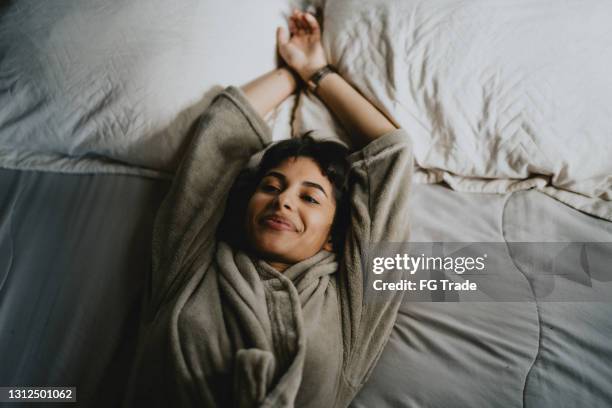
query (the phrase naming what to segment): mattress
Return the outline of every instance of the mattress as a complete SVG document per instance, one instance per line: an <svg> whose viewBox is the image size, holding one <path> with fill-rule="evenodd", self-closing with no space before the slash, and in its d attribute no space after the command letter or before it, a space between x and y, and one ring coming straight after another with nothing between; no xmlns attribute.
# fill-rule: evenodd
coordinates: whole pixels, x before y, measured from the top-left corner
<svg viewBox="0 0 612 408"><path fill-rule="evenodd" d="M4 356L0 371L1 385L76 385L79 406L117 406L123 394L135 344L143 277L150 269L150 236L155 213L170 183L131 175L73 175L0 169L0 355ZM612 404L612 347L608 340L612 335L612 303L584 302L404 302L389 341L367 384L352 403L353 407L454 406L606 406ZM503 194L475 194L455 192L442 185L415 185L412 194L412 240L416 242L611 241L612 223L583 214L535 190Z"/></svg>

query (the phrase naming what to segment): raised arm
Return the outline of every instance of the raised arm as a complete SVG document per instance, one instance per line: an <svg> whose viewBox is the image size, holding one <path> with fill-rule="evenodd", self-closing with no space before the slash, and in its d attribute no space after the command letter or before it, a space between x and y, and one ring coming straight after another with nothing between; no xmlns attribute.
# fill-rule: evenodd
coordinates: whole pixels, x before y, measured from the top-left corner
<svg viewBox="0 0 612 408"><path fill-rule="evenodd" d="M227 197L234 180L253 154L264 148L271 138L270 130L262 118L296 90L297 81L293 72L285 66L269 72L239 88L229 87L216 98L200 119L199 126L181 162L170 189L157 214L153 234L153 260L151 280L149 287L149 312L155 313L161 303L172 295L195 271L191 270L198 257L210 257L215 239L215 232L224 210Z"/></svg>
<svg viewBox="0 0 612 408"><path fill-rule="evenodd" d="M342 307L342 316L344 351L343 370L345 374L344 380L357 392L370 374L390 334L403 295L402 291L388 291L372 296L368 284L372 277L367 270L369 251L378 244L388 242L403 243L408 241L409 223L408 217L409 197L413 160L409 137L405 130L399 129L374 106L339 75L331 73L320 80L316 93L349 131L355 142L361 149L353 153L349 158L351 165L350 221L340 270L337 275L339 296ZM320 40L320 29L315 17L307 13L294 12L290 20L291 41L285 32L278 37L282 40L278 50L288 63L306 82L316 72L327 64Z"/></svg>
<svg viewBox="0 0 612 408"><path fill-rule="evenodd" d="M240 89L229 86L225 91L218 95L199 120L199 125L179 166L169 191L158 211L153 230L153 261L148 303L151 319L164 301L172 298L176 292L197 270L203 259L210 259L214 250L215 233L225 209L225 203L234 180L246 164L252 155L263 149L271 140L270 129L253 108Z"/></svg>
<svg viewBox="0 0 612 408"><path fill-rule="evenodd" d="M293 73L286 67L282 67L269 72L261 76L242 86L241 88L248 100L259 115L263 117L274 108L295 91L297 83Z"/></svg>
<svg viewBox="0 0 612 408"><path fill-rule="evenodd" d="M316 89L316 93L347 130L359 148L382 136L398 128L388 118L337 73L330 73L323 77ZM289 33L283 28L279 28L277 34L279 53L291 68L307 83L314 73L328 64L321 42L321 34L320 27L315 17L311 14L295 10L289 20Z"/></svg>

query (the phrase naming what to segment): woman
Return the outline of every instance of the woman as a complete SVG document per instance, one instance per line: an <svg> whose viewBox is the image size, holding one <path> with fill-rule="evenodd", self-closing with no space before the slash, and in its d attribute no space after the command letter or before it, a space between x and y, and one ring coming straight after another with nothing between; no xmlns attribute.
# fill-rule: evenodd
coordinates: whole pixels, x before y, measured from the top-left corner
<svg viewBox="0 0 612 408"><path fill-rule="evenodd" d="M412 164L408 138L337 73L323 69L327 64L316 19L308 13L295 11L289 20L290 35L282 27L277 30L278 51L289 67L279 68L240 88L230 87L220 94L202 117L199 128L156 219L153 243L153 268L138 351L126 402L127 406L183 406L346 407L368 377L391 331L401 296L390 292L383 302L366 302L364 296L363 252L369 243L407 240L407 192ZM332 142L322 143L311 140L281 142L267 150L242 201L230 195L230 189L252 155L263 149L270 140L270 132L262 117L297 89L294 74L305 80L355 138L355 144L364 148L347 156L345 150ZM227 204L228 209L220 236L215 235ZM347 215L348 224L341 221Z"/></svg>

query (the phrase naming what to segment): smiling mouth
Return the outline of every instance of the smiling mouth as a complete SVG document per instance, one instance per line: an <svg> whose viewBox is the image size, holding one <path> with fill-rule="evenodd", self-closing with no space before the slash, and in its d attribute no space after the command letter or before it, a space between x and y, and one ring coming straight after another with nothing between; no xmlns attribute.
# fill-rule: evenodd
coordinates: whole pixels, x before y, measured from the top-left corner
<svg viewBox="0 0 612 408"><path fill-rule="evenodd" d="M285 219L277 216L267 216L262 220L262 224L267 227L279 231L296 231L296 228L292 224L292 223Z"/></svg>

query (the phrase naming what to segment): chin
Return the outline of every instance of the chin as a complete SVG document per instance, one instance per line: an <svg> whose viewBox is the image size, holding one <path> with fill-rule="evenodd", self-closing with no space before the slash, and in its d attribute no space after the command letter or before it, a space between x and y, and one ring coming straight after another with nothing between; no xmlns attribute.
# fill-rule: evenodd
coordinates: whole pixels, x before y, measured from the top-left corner
<svg viewBox="0 0 612 408"><path fill-rule="evenodd" d="M264 255L265 257L274 258L274 260L283 261L287 261L292 258L289 255L289 249L287 246L288 238L281 235L277 236L265 236L269 234L265 234L264 236L256 237L256 244L253 245L257 253Z"/></svg>

